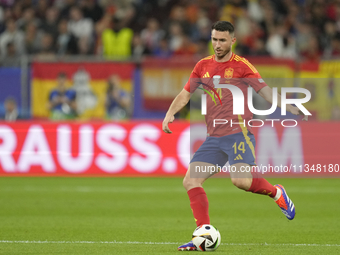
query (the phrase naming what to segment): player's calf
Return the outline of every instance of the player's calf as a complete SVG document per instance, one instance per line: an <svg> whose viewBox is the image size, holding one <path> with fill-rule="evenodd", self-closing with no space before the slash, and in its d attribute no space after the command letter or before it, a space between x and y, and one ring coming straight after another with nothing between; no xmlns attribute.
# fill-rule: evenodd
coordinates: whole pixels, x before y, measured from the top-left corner
<svg viewBox="0 0 340 255"><path fill-rule="evenodd" d="M251 173L246 171L243 171L249 167L249 164L243 163L236 163L238 164L233 164L231 169L234 170L230 172L230 174L231 180L233 184L234 185L240 189L244 190L248 190L251 186L253 177Z"/></svg>
<svg viewBox="0 0 340 255"><path fill-rule="evenodd" d="M250 188L252 181L252 179L248 178L231 178L231 180L233 184L234 185L238 188L244 190L248 190Z"/></svg>

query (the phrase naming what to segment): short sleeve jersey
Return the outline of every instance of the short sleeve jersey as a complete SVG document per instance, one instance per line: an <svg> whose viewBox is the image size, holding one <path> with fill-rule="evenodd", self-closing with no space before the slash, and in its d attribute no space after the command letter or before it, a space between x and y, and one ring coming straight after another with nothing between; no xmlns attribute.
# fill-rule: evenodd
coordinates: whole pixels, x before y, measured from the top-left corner
<svg viewBox="0 0 340 255"><path fill-rule="evenodd" d="M248 121L252 119L253 115L248 107L248 87L250 86L257 92L267 85L265 83L256 69L248 60L233 53L229 61L223 62L219 62L215 61L215 55L207 57L199 61L194 68L187 83L184 88L189 92L193 92L200 86L204 89L207 96L207 111L205 118L208 136L220 137L240 132L252 131L250 126L248 125ZM244 100L244 115L233 115L233 96L230 90L226 88L214 88L212 77L216 75L220 76L219 84L230 84L238 87L243 92ZM215 121L215 127L214 126L214 120L218 120L216 119L223 120L218 123L226 123L224 124L216 124L218 121ZM203 83L207 85L199 85Z"/></svg>

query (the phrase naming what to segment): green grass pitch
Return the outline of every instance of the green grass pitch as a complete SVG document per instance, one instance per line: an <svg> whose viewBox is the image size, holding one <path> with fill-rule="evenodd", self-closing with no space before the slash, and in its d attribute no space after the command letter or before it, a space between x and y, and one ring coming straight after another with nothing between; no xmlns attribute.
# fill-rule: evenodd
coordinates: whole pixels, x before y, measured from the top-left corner
<svg viewBox="0 0 340 255"><path fill-rule="evenodd" d="M183 187L181 178L79 178L3 177L0 180L0 254L179 254L176 246L190 240L195 225L188 199ZM290 197L296 205L296 218L292 221L288 221L277 206L270 198L241 191L234 187L228 178L213 178L204 184L210 203L211 223L221 231L222 245L214 253L221 254L340 254L340 188L338 179L268 179L272 184L279 183L284 185Z"/></svg>

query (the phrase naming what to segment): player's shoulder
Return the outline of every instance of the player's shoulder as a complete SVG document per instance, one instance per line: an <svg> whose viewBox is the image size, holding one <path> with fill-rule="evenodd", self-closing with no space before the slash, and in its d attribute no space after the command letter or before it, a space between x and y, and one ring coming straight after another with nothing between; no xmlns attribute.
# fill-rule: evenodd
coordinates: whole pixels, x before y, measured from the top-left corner
<svg viewBox="0 0 340 255"><path fill-rule="evenodd" d="M239 66L244 68L248 68L255 73L259 73L258 72L254 66L249 62L249 60L244 57L238 56L240 55L233 54L231 61L235 62L233 63L238 65L239 65Z"/></svg>
<svg viewBox="0 0 340 255"><path fill-rule="evenodd" d="M196 63L199 64L200 64L212 61L214 57L214 55L209 55L211 56L208 56L204 58L203 58Z"/></svg>
<svg viewBox="0 0 340 255"><path fill-rule="evenodd" d="M231 59L231 61L243 63L248 62L250 61L244 57L238 55L234 53L233 54L233 55Z"/></svg>

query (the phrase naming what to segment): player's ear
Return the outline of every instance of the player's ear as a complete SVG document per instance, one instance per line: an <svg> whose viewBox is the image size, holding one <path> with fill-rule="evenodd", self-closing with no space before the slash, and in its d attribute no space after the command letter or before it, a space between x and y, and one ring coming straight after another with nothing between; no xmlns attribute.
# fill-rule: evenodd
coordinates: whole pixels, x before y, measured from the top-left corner
<svg viewBox="0 0 340 255"><path fill-rule="evenodd" d="M233 36L231 41L232 45L236 42L236 38L237 37Z"/></svg>

